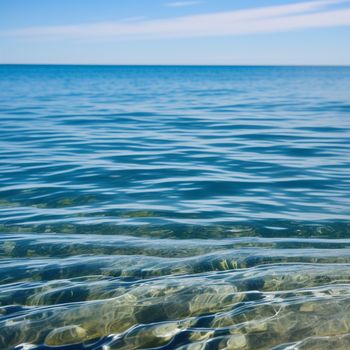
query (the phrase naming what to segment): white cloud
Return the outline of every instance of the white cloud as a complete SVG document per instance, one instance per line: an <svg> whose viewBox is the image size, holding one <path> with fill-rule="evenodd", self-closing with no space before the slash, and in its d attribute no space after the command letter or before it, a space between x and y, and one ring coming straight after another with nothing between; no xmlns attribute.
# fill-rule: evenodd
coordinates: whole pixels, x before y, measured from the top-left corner
<svg viewBox="0 0 350 350"><path fill-rule="evenodd" d="M175 2L170 2L165 5L168 7L186 7L196 5L201 3L201 1L173 1Z"/></svg>
<svg viewBox="0 0 350 350"><path fill-rule="evenodd" d="M318 0L277 6L273 6L215 13L186 16L155 20L138 20L130 22L121 21L104 23L82 24L66 26L59 26L28 28L0 33L1 36L37 37L42 38L88 38L128 40L133 38L138 39L180 38L191 37L230 36L261 33L290 31L311 28L346 26L350 25L350 0ZM348 4L341 9L336 9L332 5L340 3Z"/></svg>

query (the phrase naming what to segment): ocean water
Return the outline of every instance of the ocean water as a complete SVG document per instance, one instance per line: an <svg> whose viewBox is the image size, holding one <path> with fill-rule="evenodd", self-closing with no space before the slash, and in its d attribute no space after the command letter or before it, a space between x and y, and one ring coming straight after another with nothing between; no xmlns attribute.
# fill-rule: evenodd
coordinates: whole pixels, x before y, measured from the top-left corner
<svg viewBox="0 0 350 350"><path fill-rule="evenodd" d="M45 349L132 350L136 349L181 350L270 350L350 349L350 67L195 67L21 66L1 65L0 70L0 349Z"/></svg>

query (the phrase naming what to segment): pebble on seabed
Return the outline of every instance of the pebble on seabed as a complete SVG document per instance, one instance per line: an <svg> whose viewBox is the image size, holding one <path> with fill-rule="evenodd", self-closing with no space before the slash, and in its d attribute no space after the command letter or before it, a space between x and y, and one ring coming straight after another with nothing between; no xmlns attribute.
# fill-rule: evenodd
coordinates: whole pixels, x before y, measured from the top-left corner
<svg viewBox="0 0 350 350"><path fill-rule="evenodd" d="M45 340L45 344L51 346L66 344L70 344L77 343L83 341L87 334L86 330L79 326L74 325L70 326L67 326L55 329L48 334Z"/></svg>
<svg viewBox="0 0 350 350"><path fill-rule="evenodd" d="M312 312L316 309L315 308L313 303L305 303L300 306L300 311L303 312Z"/></svg>
<svg viewBox="0 0 350 350"><path fill-rule="evenodd" d="M247 343L246 337L242 334L238 334L231 336L228 340L226 345L227 345L226 349L229 350L236 350L243 349L246 347Z"/></svg>

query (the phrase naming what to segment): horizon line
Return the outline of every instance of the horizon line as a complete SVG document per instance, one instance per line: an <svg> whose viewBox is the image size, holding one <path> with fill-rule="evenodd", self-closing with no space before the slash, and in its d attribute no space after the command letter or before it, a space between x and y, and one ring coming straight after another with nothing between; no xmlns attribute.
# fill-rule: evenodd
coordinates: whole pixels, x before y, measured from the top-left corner
<svg viewBox="0 0 350 350"><path fill-rule="evenodd" d="M350 64L283 64L285 63L279 64L219 64L221 63L215 64L159 64L155 63L149 64L132 64L122 63L118 64L110 63L0 63L0 66L64 66L98 66L121 67L350 67Z"/></svg>

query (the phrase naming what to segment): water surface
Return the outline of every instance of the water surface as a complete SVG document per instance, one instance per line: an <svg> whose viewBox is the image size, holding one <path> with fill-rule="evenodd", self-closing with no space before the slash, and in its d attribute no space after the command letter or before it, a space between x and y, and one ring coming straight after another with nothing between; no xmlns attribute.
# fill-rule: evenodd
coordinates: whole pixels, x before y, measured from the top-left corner
<svg viewBox="0 0 350 350"><path fill-rule="evenodd" d="M3 66L0 72L0 349L177 349L181 350L236 349L350 349L350 155L350 67L124 67L94 66Z"/></svg>

